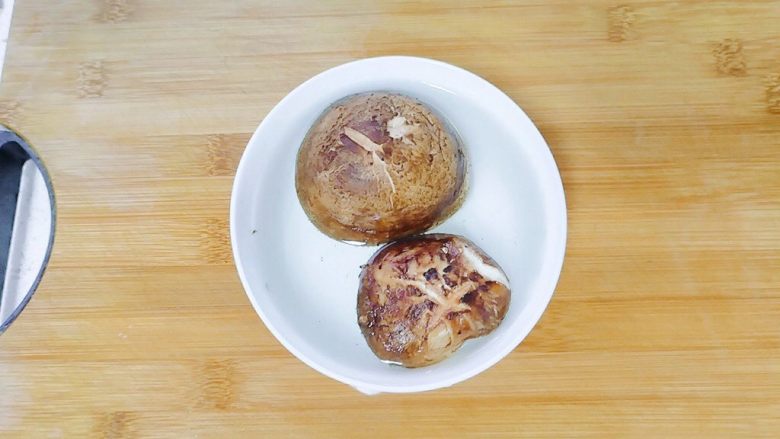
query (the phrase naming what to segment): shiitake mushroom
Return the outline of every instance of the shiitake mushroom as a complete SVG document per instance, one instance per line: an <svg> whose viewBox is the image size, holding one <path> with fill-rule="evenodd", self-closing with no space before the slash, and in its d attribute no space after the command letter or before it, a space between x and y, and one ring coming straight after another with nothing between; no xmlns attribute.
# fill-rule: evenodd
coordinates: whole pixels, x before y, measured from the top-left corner
<svg viewBox="0 0 780 439"><path fill-rule="evenodd" d="M445 219L456 210L463 198L466 174L466 161L461 144L454 130L432 109L417 99L396 93L372 92L349 96L331 105L310 128L298 152L295 178L297 195L304 210L315 226L332 238L360 243L377 244L422 232Z"/></svg>
<svg viewBox="0 0 780 439"><path fill-rule="evenodd" d="M357 306L359 326L370 348L381 360L409 367L425 366L441 361L460 348L465 340L486 335L498 326L507 312L510 301L509 281L499 265L473 243L460 236L441 234L428 234L391 243L378 250L361 271Z"/></svg>

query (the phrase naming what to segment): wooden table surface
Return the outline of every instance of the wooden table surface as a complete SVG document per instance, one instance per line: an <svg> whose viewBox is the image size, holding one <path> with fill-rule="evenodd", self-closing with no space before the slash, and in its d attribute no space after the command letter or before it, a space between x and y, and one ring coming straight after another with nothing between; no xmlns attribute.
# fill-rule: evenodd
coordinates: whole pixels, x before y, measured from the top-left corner
<svg viewBox="0 0 780 439"><path fill-rule="evenodd" d="M0 437L496 437L780 437L780 1L649 1L399 2L78 0L61 2L27 0L16 3L0 97L0 120L20 130L41 151L53 175L60 214L55 249L45 280L25 312L0 339ZM234 270L228 236L228 204L233 174L247 139L271 107L300 82L329 67L354 59L389 54L429 56L467 68L500 86L532 117L549 143L562 173L568 202L570 235L562 277L548 311L524 343L498 365L461 385L424 394L365 397L301 364L272 337L250 306Z"/></svg>

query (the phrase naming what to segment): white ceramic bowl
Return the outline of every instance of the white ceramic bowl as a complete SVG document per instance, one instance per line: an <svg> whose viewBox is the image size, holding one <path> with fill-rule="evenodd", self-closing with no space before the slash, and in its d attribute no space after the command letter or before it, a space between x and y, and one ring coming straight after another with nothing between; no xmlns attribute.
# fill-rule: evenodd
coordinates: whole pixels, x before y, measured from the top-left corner
<svg viewBox="0 0 780 439"><path fill-rule="evenodd" d="M561 180L549 148L531 121L511 99L485 80L465 70L438 61L409 57L384 57L361 60L338 66L315 76L293 90L266 116L252 137L241 160L234 183L230 217L233 252L242 283L253 306L271 332L294 355L317 371L367 393L424 391L449 386L480 373L507 355L524 339L541 316L552 295L562 266L566 236L566 208ZM309 127L331 103L347 95L370 90L392 90L414 96L431 105L457 129L465 145L470 164L469 191L462 207L449 220L432 230L463 235L478 244L504 268L511 282L512 301L504 322L490 335L466 342L460 350L441 363L416 370L381 363L368 348L356 321L356 300L360 268L378 248L347 245L323 235L308 220L297 199L294 183L296 153Z"/></svg>

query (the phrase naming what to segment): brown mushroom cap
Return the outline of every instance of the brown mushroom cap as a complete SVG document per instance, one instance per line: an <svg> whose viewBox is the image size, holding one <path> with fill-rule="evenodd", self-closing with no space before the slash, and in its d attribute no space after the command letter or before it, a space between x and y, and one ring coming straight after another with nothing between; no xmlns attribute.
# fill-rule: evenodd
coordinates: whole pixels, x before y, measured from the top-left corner
<svg viewBox="0 0 780 439"><path fill-rule="evenodd" d="M335 103L323 113L310 129L299 150L296 167L296 190L302 206L313 223L324 233L336 239L376 244L421 232L442 221L456 210L463 198L466 166L464 155L458 138L445 122L426 105L411 97L390 93L374 92L350 96Z"/></svg>
<svg viewBox="0 0 780 439"><path fill-rule="evenodd" d="M465 340L486 335L498 326L507 312L510 300L509 282L498 264L471 242L459 236L442 234L431 234L396 242L383 247L371 259L361 272L357 306L359 326L371 349L382 360L410 367L426 366L441 361L459 348Z"/></svg>

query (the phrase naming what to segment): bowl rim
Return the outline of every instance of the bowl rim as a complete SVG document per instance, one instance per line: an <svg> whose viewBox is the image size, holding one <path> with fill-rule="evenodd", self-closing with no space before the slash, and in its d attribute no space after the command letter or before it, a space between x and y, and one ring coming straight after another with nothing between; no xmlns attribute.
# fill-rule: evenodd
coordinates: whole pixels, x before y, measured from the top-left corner
<svg viewBox="0 0 780 439"><path fill-rule="evenodd" d="M562 271L567 239L567 208L560 172L548 144L532 121L517 103L496 86L480 76L462 68L442 61L414 56L382 56L355 60L332 67L313 76L296 87L277 103L262 120L247 143L238 166L232 189L230 207L230 231L232 252L241 283L255 311L272 334L288 351L305 364L328 377L351 386L365 393L408 393L428 391L448 387L468 379L490 368L510 353L524 340L541 318L551 300ZM256 299L244 269L239 249L236 216L241 188L250 182L247 178L249 165L245 159L250 149L260 147L259 140L275 115L280 112L293 97L304 92L313 83L346 70L366 66L380 67L389 63L396 65L404 63L408 66L424 65L457 74L470 76L474 80L482 82L505 106L509 104L524 127L546 147L543 158L545 168L541 174L546 174L548 180L552 179L553 187L546 188L553 199L550 205L556 210L558 233L551 235L558 238L556 243L547 245L546 262L541 268L539 290L535 304L533 298L525 307L535 306L535 310L526 322L521 322L520 328L512 339L493 351L489 357L462 373L417 385L386 385L354 379L320 364L302 352L282 334L266 314Z"/></svg>

